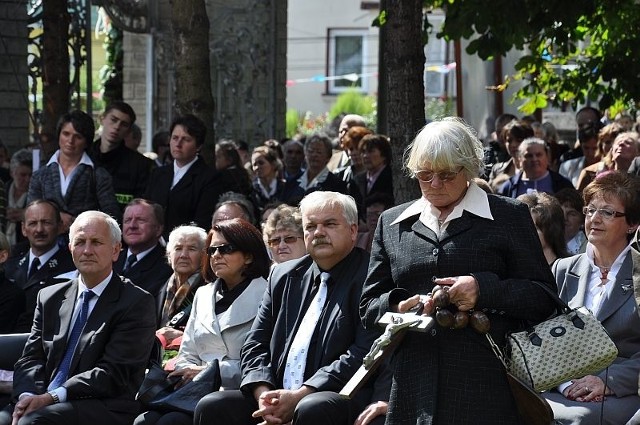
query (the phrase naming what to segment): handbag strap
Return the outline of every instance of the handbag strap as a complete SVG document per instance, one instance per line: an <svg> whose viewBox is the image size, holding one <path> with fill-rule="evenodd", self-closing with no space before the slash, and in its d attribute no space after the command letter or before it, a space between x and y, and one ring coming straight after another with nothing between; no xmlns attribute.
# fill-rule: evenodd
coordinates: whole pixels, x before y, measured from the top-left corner
<svg viewBox="0 0 640 425"><path fill-rule="evenodd" d="M572 310L565 301L560 298L556 291L553 290L548 286L542 282L534 280L530 280L535 284L545 291L554 302L556 304L556 308L559 313L567 313Z"/></svg>
<svg viewBox="0 0 640 425"><path fill-rule="evenodd" d="M495 342L489 333L485 333L486 339L487 339L492 350L496 356L501 362L505 368L506 369L508 370L507 363L506 359L502 351L498 345Z"/></svg>

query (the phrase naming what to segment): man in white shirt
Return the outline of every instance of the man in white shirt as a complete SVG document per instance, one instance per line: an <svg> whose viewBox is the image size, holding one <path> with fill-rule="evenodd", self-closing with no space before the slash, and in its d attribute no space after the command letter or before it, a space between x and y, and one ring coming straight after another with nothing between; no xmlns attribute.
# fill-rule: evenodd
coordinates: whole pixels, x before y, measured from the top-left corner
<svg viewBox="0 0 640 425"><path fill-rule="evenodd" d="M116 221L103 212L87 211L78 216L70 228L70 248L74 262L79 272L79 277L64 283L45 288L39 293L33 327L22 356L15 365L12 403L0 412L0 425L41 423L65 425L129 425L141 409L134 397L142 381L153 344L155 331L155 310L152 296L114 273L111 268L119 253L121 233Z"/></svg>

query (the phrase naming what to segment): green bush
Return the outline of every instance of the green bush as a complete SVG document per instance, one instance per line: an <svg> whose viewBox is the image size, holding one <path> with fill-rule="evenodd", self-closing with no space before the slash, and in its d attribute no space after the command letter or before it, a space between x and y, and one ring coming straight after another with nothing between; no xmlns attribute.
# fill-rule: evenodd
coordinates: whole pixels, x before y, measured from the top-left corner
<svg viewBox="0 0 640 425"><path fill-rule="evenodd" d="M372 96L366 96L355 89L349 89L338 96L328 115L329 120L331 120L343 113L346 114L358 114L366 117L375 113L376 107L376 99Z"/></svg>
<svg viewBox="0 0 640 425"><path fill-rule="evenodd" d="M298 111L292 108L288 108L286 112L286 137L291 138L298 132L299 122L299 115Z"/></svg>

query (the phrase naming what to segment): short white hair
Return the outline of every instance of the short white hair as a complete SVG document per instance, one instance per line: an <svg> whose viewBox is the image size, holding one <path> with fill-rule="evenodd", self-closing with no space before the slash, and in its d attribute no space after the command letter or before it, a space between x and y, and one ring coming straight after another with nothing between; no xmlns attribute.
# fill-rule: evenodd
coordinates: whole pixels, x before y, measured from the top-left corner
<svg viewBox="0 0 640 425"><path fill-rule="evenodd" d="M182 225L175 228L169 235L166 250L167 257L170 259L170 255L174 252L176 245L181 238L188 238L192 237L196 239L200 250L204 249L206 244L207 234L205 230L197 226L189 225Z"/></svg>
<svg viewBox="0 0 640 425"><path fill-rule="evenodd" d="M525 153L526 154L527 147L537 145L542 147L546 152L547 150L547 145L545 141L539 138L535 137L531 137L523 140L521 144L518 147L518 153L519 157L524 157Z"/></svg>
<svg viewBox="0 0 640 425"><path fill-rule="evenodd" d="M117 222L114 218L103 212L94 210L83 211L80 215L79 214L71 225L69 230L70 236L70 240L72 243L79 226L92 219L96 219L103 220L107 224L112 241L113 244L120 243L122 235L121 230Z"/></svg>
<svg viewBox="0 0 640 425"><path fill-rule="evenodd" d="M330 191L315 191L305 196L300 202L300 208L303 218L307 212L314 211L323 210L327 208L333 208L338 206L342 209L344 217L349 225L358 224L358 216L357 207L355 201L352 196Z"/></svg>
<svg viewBox="0 0 640 425"><path fill-rule="evenodd" d="M479 176L484 170L484 164L483 160L484 152L482 144L477 137L474 129L459 118L453 117L448 117L428 123L418 134L405 152L405 167L409 172L411 177L415 177L416 173L425 167L426 162L430 164L433 171L439 171L454 170L461 166L468 180Z"/></svg>

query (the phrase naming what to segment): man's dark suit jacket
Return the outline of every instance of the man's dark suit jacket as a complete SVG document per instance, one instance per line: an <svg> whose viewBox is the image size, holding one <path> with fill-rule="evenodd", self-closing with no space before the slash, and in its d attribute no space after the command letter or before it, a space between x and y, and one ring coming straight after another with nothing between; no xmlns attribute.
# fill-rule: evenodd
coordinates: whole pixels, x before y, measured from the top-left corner
<svg viewBox="0 0 640 425"><path fill-rule="evenodd" d="M640 307L640 231L637 231L633 239L631 247L631 255L633 263L633 272L632 277L634 288L634 293L637 303Z"/></svg>
<svg viewBox="0 0 640 425"><path fill-rule="evenodd" d="M8 279L13 280L18 287L24 292L25 298L24 311L20 314L13 332L18 333L27 333L31 330L37 299L38 292L43 288L61 282L60 278L55 280L55 276L71 271L75 269L69 250L65 247L62 247L28 279L29 257L29 250L24 256L11 258L5 265L5 272Z"/></svg>
<svg viewBox="0 0 640 425"><path fill-rule="evenodd" d="M159 242L153 250L149 252L146 256L129 268L128 272L123 272L123 268L125 263L128 251L126 249L122 250L117 260L113 266L113 271L129 279L135 284L148 292L158 300L163 287L169 277L173 272L167 261L165 248Z"/></svg>
<svg viewBox="0 0 640 425"><path fill-rule="evenodd" d="M269 283L258 313L241 352L241 364L243 376L241 390L248 390L258 383L265 383L274 388L283 388L283 375L290 346L306 310L303 306L305 298L312 288L313 262L309 255L300 259L284 263L274 268L269 279ZM307 363L304 384L320 391L340 391L360 366L363 358L380 332L376 330L365 330L358 315L358 307L363 283L367 272L369 255L364 251L356 247L345 260L351 265L348 279L336 282L328 297L326 306L316 328L317 341L315 345L314 364ZM363 397L371 397L371 392L361 390Z"/></svg>
<svg viewBox="0 0 640 425"><path fill-rule="evenodd" d="M630 166L628 170L628 173L636 176L640 176L640 156L636 156L638 157L635 157Z"/></svg>
<svg viewBox="0 0 640 425"><path fill-rule="evenodd" d="M515 198L517 197L517 192L518 186L522 178L523 172L519 171L505 182L498 192L498 194L508 197ZM574 188L573 183L558 173L552 170L548 170L551 178L552 194L557 192L562 189L569 188Z"/></svg>
<svg viewBox="0 0 640 425"><path fill-rule="evenodd" d="M114 273L110 281L94 307L81 334L70 369L69 378L63 385L67 390L67 401L77 401L78 423L98 425L103 423L98 406L102 406L109 411L137 414L140 407L134 398L143 378L155 336L155 309L152 296ZM39 293L33 328L22 356L15 365L13 388L14 399L24 392L43 394L52 380L65 352L66 344L72 326L72 317L78 290L78 279L45 288ZM100 399L102 404L90 403L91 408L82 409L82 399Z"/></svg>
<svg viewBox="0 0 640 425"><path fill-rule="evenodd" d="M374 183L370 191L367 191L367 173L365 172L356 175L355 180L364 203L366 206L366 198L372 194L377 193L384 193L390 195L393 200L394 195L393 192L393 179L391 166L387 164Z"/></svg>
<svg viewBox="0 0 640 425"><path fill-rule="evenodd" d="M171 189L173 178L173 164L153 169L144 197L161 205L165 211L164 236L167 240L170 233L177 226L194 222L205 230L210 228L213 211L222 190L216 182L216 172L206 164L202 158L198 158L176 185Z"/></svg>
<svg viewBox="0 0 640 425"><path fill-rule="evenodd" d="M305 195L317 191L331 191L338 192L344 194L349 194L348 188L346 183L339 177L333 173L329 172L325 180L311 187L307 187L305 191Z"/></svg>

